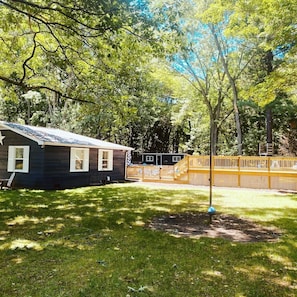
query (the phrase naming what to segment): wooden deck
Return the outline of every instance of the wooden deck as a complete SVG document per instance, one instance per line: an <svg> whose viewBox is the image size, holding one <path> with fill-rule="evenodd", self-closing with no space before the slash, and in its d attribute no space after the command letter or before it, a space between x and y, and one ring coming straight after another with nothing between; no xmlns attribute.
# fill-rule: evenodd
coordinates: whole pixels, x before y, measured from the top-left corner
<svg viewBox="0 0 297 297"><path fill-rule="evenodd" d="M235 156L213 156L212 169L213 184L216 186L253 188L266 189L277 189L297 191L297 158L285 157L257 157ZM187 156L174 166L131 165L127 169L127 179L147 181L182 183L197 185L209 185L210 171L210 156Z"/></svg>

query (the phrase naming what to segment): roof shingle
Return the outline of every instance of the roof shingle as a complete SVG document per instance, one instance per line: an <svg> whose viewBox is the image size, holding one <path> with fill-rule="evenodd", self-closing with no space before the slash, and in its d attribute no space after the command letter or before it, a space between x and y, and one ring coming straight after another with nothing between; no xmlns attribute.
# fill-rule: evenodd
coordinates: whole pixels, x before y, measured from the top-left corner
<svg viewBox="0 0 297 297"><path fill-rule="evenodd" d="M5 128L13 131L35 141L40 145L65 146L77 146L92 147L109 149L128 150L133 150L133 148L121 145L116 144L109 142L85 136L62 130L58 129L42 127L23 125L20 124L1 121L0 124L0 128Z"/></svg>

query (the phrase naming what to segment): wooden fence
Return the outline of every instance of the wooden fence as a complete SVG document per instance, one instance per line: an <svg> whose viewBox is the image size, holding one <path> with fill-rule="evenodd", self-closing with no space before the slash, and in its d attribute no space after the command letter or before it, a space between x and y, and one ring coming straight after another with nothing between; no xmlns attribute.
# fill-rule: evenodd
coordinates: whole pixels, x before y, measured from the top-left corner
<svg viewBox="0 0 297 297"><path fill-rule="evenodd" d="M235 156L213 156L212 167L212 177L214 186L231 187L237 187L269 189L280 189L297 191L297 158L283 157L257 157ZM209 185L210 175L210 156L187 156L174 166L131 165L127 169L127 179L136 179L146 181L157 181L181 183L186 183L196 185Z"/></svg>

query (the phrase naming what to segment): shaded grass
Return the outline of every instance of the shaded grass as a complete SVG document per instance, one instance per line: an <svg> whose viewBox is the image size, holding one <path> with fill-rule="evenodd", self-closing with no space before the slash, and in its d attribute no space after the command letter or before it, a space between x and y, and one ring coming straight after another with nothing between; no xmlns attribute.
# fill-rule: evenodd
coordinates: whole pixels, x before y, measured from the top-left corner
<svg viewBox="0 0 297 297"><path fill-rule="evenodd" d="M206 211L208 204L208 191L198 188L193 190L156 188L152 189L127 184L59 191L0 191L0 276L1 296L79 296L206 296L219 297L226 296L249 297L297 296L297 195L272 192L214 189L214 203L218 211L252 219L264 225L273 225L283 230L283 235L278 243L235 243L222 239L201 238L197 240L173 237L168 234L148 229L143 226L153 217L161 214L191 211Z"/></svg>

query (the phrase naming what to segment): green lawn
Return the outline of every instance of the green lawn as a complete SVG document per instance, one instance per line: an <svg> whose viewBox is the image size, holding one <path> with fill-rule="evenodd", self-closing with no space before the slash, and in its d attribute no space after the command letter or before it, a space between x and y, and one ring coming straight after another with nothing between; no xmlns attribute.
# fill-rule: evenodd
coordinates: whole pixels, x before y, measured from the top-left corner
<svg viewBox="0 0 297 297"><path fill-rule="evenodd" d="M152 217L163 214L190 211L207 211L208 203L208 189L181 189L149 188L127 184L115 184L101 187L92 187L61 191L32 191L24 190L0 191L0 295L4 297L20 296L24 297L93 296L144 296L253 297L274 297L297 296L297 195L250 190L214 189L213 203L219 212L249 218L261 224L280 228L284 234L277 243L236 243L223 239L199 238L201 239L177 238L163 232L150 230L144 226Z"/></svg>

